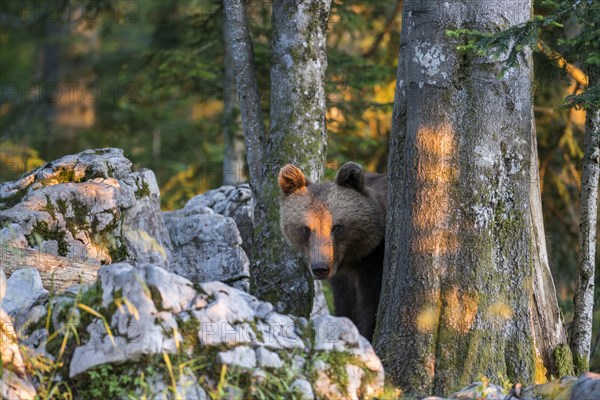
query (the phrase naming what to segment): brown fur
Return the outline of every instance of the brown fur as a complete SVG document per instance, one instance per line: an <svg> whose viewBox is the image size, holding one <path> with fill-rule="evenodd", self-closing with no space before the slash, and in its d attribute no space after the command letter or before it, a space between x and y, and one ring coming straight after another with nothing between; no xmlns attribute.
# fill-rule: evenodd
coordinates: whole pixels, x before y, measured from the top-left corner
<svg viewBox="0 0 600 400"><path fill-rule="evenodd" d="M308 181L300 169L288 164L280 170L279 183L283 193L280 204L281 228L284 235L293 246L302 251L314 273L315 267L328 268L327 278L332 284L337 315L349 317L357 324L362 335L370 339L373 333L381 283L385 226L386 177L380 174L364 174L360 165L349 162L338 171L336 182L314 183Z"/></svg>

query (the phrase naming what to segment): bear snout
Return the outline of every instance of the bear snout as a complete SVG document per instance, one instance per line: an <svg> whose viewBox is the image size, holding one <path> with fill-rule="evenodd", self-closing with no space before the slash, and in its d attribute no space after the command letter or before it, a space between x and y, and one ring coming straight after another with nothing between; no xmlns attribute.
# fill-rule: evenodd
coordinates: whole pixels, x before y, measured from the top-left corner
<svg viewBox="0 0 600 400"><path fill-rule="evenodd" d="M328 277L330 270L328 263L324 262L319 262L311 264L311 269L312 273L315 278L320 280L325 279Z"/></svg>

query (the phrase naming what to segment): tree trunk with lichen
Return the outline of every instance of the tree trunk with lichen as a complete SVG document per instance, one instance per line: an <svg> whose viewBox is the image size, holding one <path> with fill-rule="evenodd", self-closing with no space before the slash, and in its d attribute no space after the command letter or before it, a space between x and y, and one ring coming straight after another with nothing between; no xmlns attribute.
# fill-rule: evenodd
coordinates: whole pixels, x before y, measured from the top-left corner
<svg viewBox="0 0 600 400"><path fill-rule="evenodd" d="M375 340L375 347L392 381L413 395L445 395L485 375L493 381L502 376L514 382L526 383L543 381L555 371L554 354L565 350L565 340L551 277L548 272L540 213L531 208L538 199L537 175L533 125L530 64L509 69L502 78L497 78L503 61L457 52L458 42L446 36L446 30L459 28L493 31L526 21L531 17L531 0L460 2L428 2L405 0L388 172L389 189L384 276ZM550 311L539 310L541 303L550 306Z"/></svg>
<svg viewBox="0 0 600 400"><path fill-rule="evenodd" d="M224 144L223 175L223 185L236 185L246 180L244 172L244 139L241 127L240 114L236 91L235 76L229 35L225 25L223 29L224 51L223 98L223 119L222 124Z"/></svg>
<svg viewBox="0 0 600 400"><path fill-rule="evenodd" d="M600 177L600 110L592 108L587 110L585 139L580 196L579 251L577 287L574 298L574 317L571 332L570 343L575 363L576 372L580 374L588 371L590 354L592 331L594 300L594 288L597 214L599 175ZM591 68L589 72L589 87L595 86L600 80L600 68Z"/></svg>
<svg viewBox="0 0 600 400"><path fill-rule="evenodd" d="M325 162L326 142L324 76L327 63L326 52L326 40L327 24L330 8L330 0L309 0L301 2L279 0L273 1L271 59L271 107L269 135L252 134L258 132L260 103L256 103L258 91L254 74L253 88L248 89L248 77L254 73L248 70L251 48L248 44L241 53L241 41L249 42L249 36L238 28L243 8L240 0L226 0L224 4L228 26L231 36L237 85L247 147L251 184L255 197L253 248L251 270L251 291L260 298L272 303L277 311L296 315L309 316L312 310L315 287L309 270L300 257L285 241L279 227L279 199L280 191L277 181L279 169L289 162L298 166L313 180L320 180Z"/></svg>

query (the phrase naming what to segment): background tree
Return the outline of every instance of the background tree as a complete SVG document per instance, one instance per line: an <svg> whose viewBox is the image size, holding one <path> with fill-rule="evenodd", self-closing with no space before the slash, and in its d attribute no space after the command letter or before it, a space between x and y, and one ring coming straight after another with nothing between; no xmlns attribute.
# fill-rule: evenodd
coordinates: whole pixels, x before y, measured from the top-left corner
<svg viewBox="0 0 600 400"><path fill-rule="evenodd" d="M235 75L228 31L225 26L223 29L223 46L224 50L223 71L223 128L224 148L223 171L223 184L228 185L234 185L247 180L245 174L245 150L243 133L241 127L241 120L235 82Z"/></svg>
<svg viewBox="0 0 600 400"><path fill-rule="evenodd" d="M529 187L538 170L530 168L534 141L530 66L522 65L510 68L502 79L497 78L502 65L489 57L457 53L457 42L446 37L446 30L463 28L492 31L506 24L515 25L529 20L532 6L528 0L505 2L490 0L463 4L449 3L442 8L433 3L405 0L388 172L389 192L385 271L375 344L389 377L410 393L424 395L432 392L443 395L475 379L481 374L497 379L499 375L525 383L545 380L547 375L570 365L556 365L545 360L544 355L566 350L560 321L538 319L533 295L549 298L533 280L536 271L541 270L540 259L542 252L532 252L533 235L543 233L532 231L531 195L539 195ZM560 336L552 343L539 335L539 331L554 332ZM562 346L548 348L563 338Z"/></svg>

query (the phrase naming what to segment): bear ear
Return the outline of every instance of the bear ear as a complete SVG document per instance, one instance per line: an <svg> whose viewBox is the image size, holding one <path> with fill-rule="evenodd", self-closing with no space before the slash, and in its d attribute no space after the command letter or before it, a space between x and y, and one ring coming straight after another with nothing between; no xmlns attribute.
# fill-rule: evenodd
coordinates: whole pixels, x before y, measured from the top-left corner
<svg viewBox="0 0 600 400"><path fill-rule="evenodd" d="M354 162L346 162L340 169L337 174L336 179L336 185L344 187L352 188L362 193L365 191L364 174L362 167L358 164Z"/></svg>
<svg viewBox="0 0 600 400"><path fill-rule="evenodd" d="M282 191L285 195L289 195L297 191L306 187L308 182L303 173L300 169L290 163L280 169L278 180L278 183Z"/></svg>

